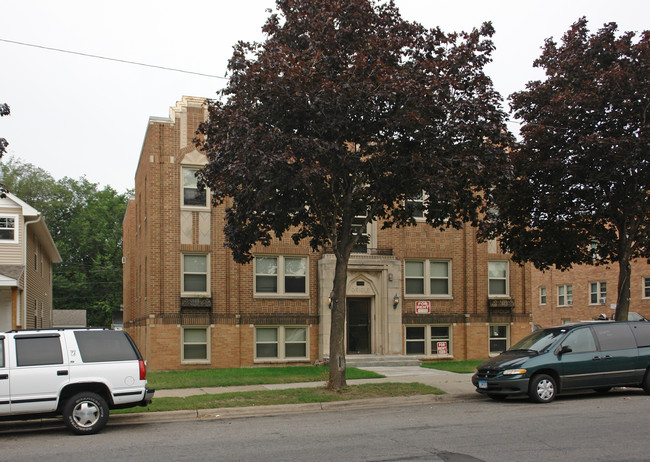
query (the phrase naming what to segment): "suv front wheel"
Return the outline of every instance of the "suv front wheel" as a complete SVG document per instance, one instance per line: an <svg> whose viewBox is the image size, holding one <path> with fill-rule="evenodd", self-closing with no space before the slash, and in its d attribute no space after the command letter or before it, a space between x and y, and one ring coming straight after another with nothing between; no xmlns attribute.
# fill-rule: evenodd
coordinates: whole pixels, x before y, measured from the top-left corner
<svg viewBox="0 0 650 462"><path fill-rule="evenodd" d="M109 416L109 411L107 403L100 395L90 392L81 392L71 397L65 404L63 408L63 418L66 425L71 431L77 434L94 434L101 430L105 425Z"/></svg>

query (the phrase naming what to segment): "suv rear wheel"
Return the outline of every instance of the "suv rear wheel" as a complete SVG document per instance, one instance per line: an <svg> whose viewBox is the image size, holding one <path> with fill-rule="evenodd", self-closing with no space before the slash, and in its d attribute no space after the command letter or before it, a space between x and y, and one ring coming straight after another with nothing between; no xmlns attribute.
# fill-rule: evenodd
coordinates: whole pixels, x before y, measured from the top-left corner
<svg viewBox="0 0 650 462"><path fill-rule="evenodd" d="M109 416L109 411L107 403L100 395L90 392L81 392L71 397L65 404L63 410L63 418L66 425L71 431L77 434L94 434L101 430L105 425Z"/></svg>
<svg viewBox="0 0 650 462"><path fill-rule="evenodd" d="M534 401L540 403L547 403L553 401L556 395L557 391L555 380L550 375L544 374L540 374L535 376L531 379L529 391L529 397Z"/></svg>

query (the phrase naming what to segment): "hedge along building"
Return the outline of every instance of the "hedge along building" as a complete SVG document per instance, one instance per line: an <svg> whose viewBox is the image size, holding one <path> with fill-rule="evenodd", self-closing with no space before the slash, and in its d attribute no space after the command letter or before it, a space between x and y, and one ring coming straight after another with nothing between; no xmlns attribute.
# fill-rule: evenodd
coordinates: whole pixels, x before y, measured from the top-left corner
<svg viewBox="0 0 650 462"><path fill-rule="evenodd" d="M150 118L135 178L135 193L124 218L124 326L138 344L152 370L287 364L311 364L328 357L331 314L328 297L333 287L335 257L326 250L314 253L306 243L296 245L289 239L276 239L269 247L256 246L252 263L236 265L224 243L225 206L211 207L208 195L198 193L194 173L208 161L191 143L197 127L204 119L203 98L185 97L170 109L170 118ZM403 355L423 359L482 359L499 352L531 331L530 273L499 252L495 243L478 244L474 228L440 231L417 219L416 226L383 230L376 222L368 226L369 243L352 254L348 270L345 335L347 354L383 356Z"/></svg>

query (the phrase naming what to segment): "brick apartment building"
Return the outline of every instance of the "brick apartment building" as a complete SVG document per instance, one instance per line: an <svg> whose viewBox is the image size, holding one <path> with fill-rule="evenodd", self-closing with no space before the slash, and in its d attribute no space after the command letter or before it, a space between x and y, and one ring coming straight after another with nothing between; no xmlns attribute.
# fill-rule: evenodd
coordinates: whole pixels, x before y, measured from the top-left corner
<svg viewBox="0 0 650 462"><path fill-rule="evenodd" d="M556 325L583 320L592 320L603 314L611 319L615 313L618 286L618 264L607 266L579 265L568 271L553 270L542 272L531 269L531 281L534 323L545 326ZM632 268L629 310L650 319L650 266L645 259L632 262Z"/></svg>
<svg viewBox="0 0 650 462"><path fill-rule="evenodd" d="M128 206L124 221L124 326L138 344L152 370L210 367L218 368L278 364L311 364L328 356L331 318L328 299L333 285L335 258L325 251L314 253L307 244L296 245L289 239L275 241L271 246L254 248L254 261L245 265L235 264L223 243L224 207L211 208L208 197L197 193L194 173L208 161L191 143L196 129L205 116L202 98L185 97L170 109L170 118L150 118L135 178L135 195ZM439 231L422 222L412 227L382 230L375 223L368 228L370 243L353 254L349 264L346 342L347 354L409 355L422 359L481 359L502 350L531 331L532 309L530 272L508 260L493 243L479 245L473 229Z"/></svg>

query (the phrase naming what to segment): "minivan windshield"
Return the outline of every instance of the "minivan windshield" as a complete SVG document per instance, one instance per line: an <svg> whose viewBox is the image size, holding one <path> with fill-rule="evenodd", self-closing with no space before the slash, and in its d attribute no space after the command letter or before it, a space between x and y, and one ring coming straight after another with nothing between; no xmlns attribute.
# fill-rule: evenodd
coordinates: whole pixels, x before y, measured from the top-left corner
<svg viewBox="0 0 650 462"><path fill-rule="evenodd" d="M532 333L511 347L508 351L522 350L529 351L533 351L539 353L546 351L550 346L554 344L557 339L566 332L564 329L558 328L552 328L550 329L544 329L536 331Z"/></svg>

